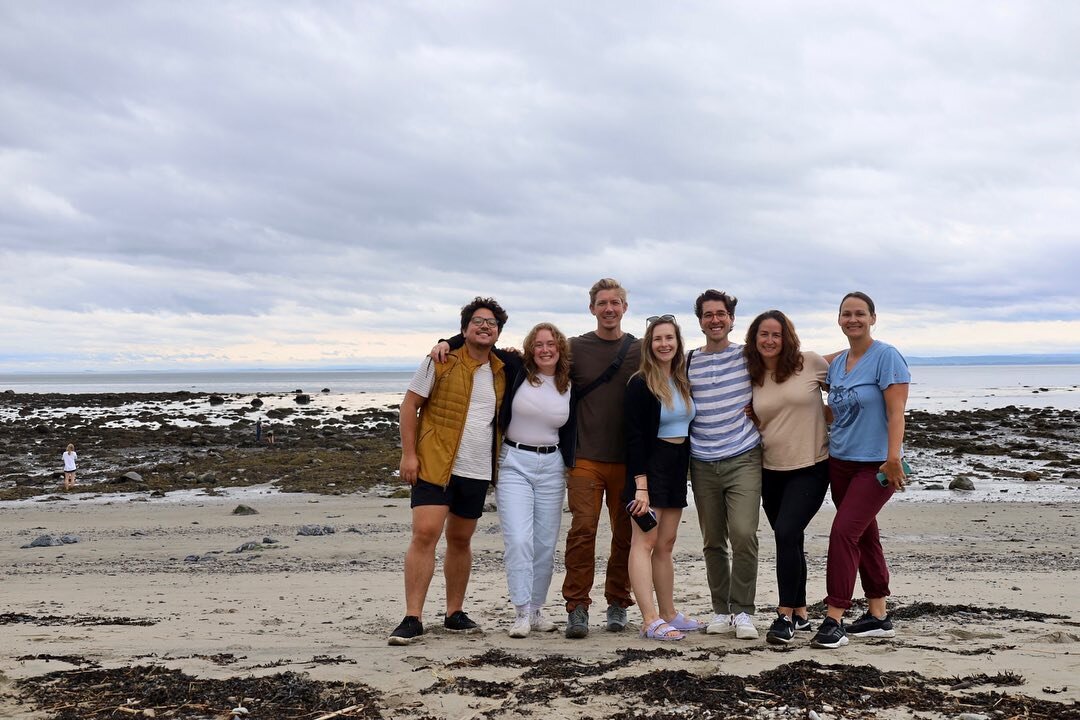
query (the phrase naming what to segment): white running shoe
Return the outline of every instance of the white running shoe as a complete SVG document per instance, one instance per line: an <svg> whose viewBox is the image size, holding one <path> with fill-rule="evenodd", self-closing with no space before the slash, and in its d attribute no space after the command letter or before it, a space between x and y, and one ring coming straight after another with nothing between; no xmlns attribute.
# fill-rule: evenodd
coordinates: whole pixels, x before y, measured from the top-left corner
<svg viewBox="0 0 1080 720"><path fill-rule="evenodd" d="M530 613L526 610L518 610L514 623L508 632L510 638L525 638L529 635L531 627L530 622Z"/></svg>
<svg viewBox="0 0 1080 720"><path fill-rule="evenodd" d="M707 624L706 631L707 634L725 634L730 632L734 629L732 621L733 616L729 614L716 614L714 618Z"/></svg>
<svg viewBox="0 0 1080 720"><path fill-rule="evenodd" d="M752 619L745 611L733 616L731 623L735 631L737 639L757 639L759 635L757 630L753 623Z"/></svg>
<svg viewBox="0 0 1080 720"><path fill-rule="evenodd" d="M529 622L531 629L541 632L552 632L556 630L556 625L546 617L542 608L532 608L529 614Z"/></svg>

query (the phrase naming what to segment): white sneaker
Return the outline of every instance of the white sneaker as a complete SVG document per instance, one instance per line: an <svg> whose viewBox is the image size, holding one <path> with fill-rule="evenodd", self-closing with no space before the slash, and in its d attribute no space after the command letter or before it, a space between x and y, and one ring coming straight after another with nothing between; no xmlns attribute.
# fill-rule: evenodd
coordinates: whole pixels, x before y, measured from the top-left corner
<svg viewBox="0 0 1080 720"><path fill-rule="evenodd" d="M733 616L729 614L718 614L707 624L706 631L707 634L723 634L731 632L734 629L732 620Z"/></svg>
<svg viewBox="0 0 1080 720"><path fill-rule="evenodd" d="M542 608L533 608L529 614L529 622L531 629L541 632L552 632L556 630L555 624L546 617Z"/></svg>
<svg viewBox="0 0 1080 720"><path fill-rule="evenodd" d="M750 616L744 612L733 616L731 623L738 639L756 639L759 637L758 632Z"/></svg>
<svg viewBox="0 0 1080 720"><path fill-rule="evenodd" d="M515 620L508 633L510 638L526 638L530 632L530 616L528 612L524 610L518 610Z"/></svg>

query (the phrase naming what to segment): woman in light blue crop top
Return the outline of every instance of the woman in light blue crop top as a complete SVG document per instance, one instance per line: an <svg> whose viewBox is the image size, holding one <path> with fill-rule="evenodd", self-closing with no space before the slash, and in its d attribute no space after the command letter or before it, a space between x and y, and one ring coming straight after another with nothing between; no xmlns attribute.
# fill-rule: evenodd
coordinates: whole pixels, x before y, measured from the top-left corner
<svg viewBox="0 0 1080 720"><path fill-rule="evenodd" d="M642 344L640 369L628 382L625 403L627 458L627 481L624 500L634 521L629 562L631 587L642 616L642 636L658 640L681 640L686 631L699 630L703 625L675 610L673 594L674 579L673 550L683 508L687 507L687 477L689 465L688 429L695 412L687 374L683 342L679 328L672 315L650 318ZM655 527L649 521L654 515Z"/></svg>

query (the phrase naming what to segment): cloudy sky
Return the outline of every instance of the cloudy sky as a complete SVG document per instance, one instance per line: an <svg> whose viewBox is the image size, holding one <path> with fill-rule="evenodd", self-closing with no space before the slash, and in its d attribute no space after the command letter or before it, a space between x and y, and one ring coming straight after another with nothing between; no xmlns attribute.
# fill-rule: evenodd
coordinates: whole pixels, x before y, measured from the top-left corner
<svg viewBox="0 0 1080 720"><path fill-rule="evenodd" d="M573 335L593 328L586 290L600 276L618 277L631 292L626 327L640 335L646 315L674 311L697 342L691 302L707 286L739 296L737 336L757 312L776 306L793 317L807 347L831 351L844 343L834 318L842 294L860 288L878 301L878 335L912 356L1080 351L1080 4L1065 2L528 2L48 2L0 2L0 371L414 364L434 339L456 329L458 307L477 293L497 297L512 316L503 340L516 345L533 323L545 318Z"/></svg>

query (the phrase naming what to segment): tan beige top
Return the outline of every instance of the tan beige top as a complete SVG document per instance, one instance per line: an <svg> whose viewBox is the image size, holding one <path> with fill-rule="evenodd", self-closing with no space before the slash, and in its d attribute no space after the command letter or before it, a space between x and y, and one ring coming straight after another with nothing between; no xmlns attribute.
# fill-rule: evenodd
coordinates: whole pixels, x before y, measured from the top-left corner
<svg viewBox="0 0 1080 720"><path fill-rule="evenodd" d="M792 470L810 466L828 457L828 436L823 410L822 386L829 366L819 354L803 351L803 370L779 385L767 372L763 386L753 386L753 408L759 420L763 451L763 467L772 470Z"/></svg>

